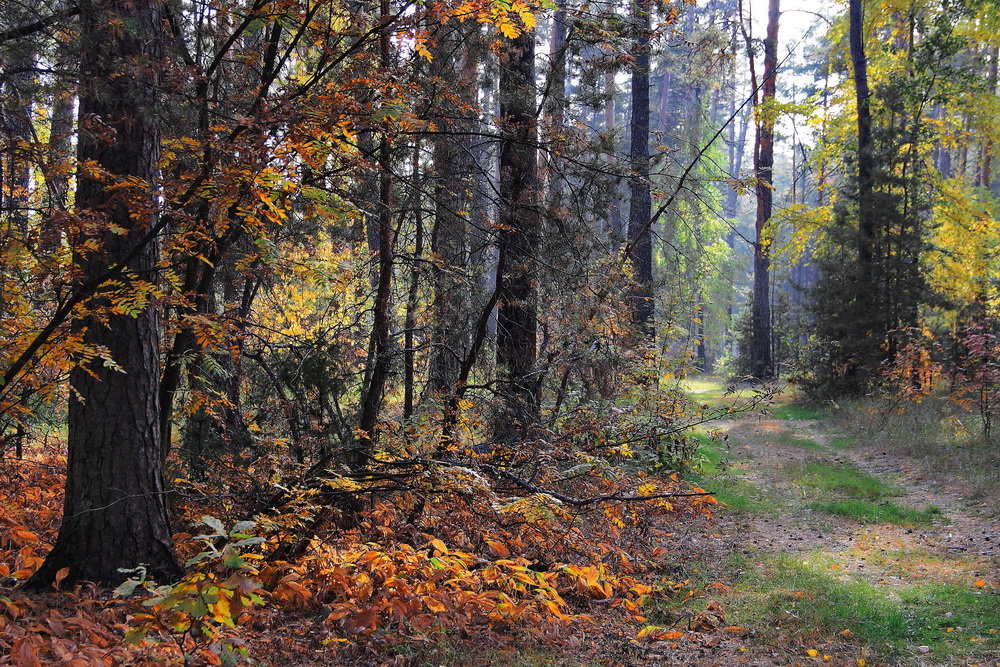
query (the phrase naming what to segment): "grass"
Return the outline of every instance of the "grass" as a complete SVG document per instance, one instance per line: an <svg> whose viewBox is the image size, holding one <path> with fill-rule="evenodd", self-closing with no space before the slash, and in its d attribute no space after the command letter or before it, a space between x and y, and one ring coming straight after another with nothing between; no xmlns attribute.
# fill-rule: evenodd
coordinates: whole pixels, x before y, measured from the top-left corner
<svg viewBox="0 0 1000 667"><path fill-rule="evenodd" d="M872 475L848 466L817 462L789 464L786 468L791 478L797 483L833 493L841 494L853 499L879 500L886 497L902 495L901 489L888 485Z"/></svg>
<svg viewBox="0 0 1000 667"><path fill-rule="evenodd" d="M777 504L768 501L766 496L756 487L740 477L738 471L730 470L726 460L728 453L726 443L722 439L701 431L694 431L687 435L699 445L695 463L685 478L713 493L715 498L726 505L731 511L741 513L774 513Z"/></svg>
<svg viewBox="0 0 1000 667"><path fill-rule="evenodd" d="M932 396L920 402L912 402L868 399L843 403L833 412L831 426L836 430L856 438L855 442L863 442L867 448L907 455L917 460L947 483L961 485L964 496L984 500L983 508L987 513L1000 514L1000 505L990 501L1000 493L1000 447L983 441L979 433L978 416L963 409L942 396Z"/></svg>
<svg viewBox="0 0 1000 667"><path fill-rule="evenodd" d="M832 559L821 555L803 559L780 555L762 563L756 563L748 557L738 555L730 558L724 566L728 574L735 577L733 594L730 600L730 622L749 627L766 640L779 641L792 635L802 642L816 645L835 637L849 636L872 648L882 659L910 655L916 646L926 646L937 661L1000 650L1000 596L994 591L980 591L960 586L936 584L920 584L883 590L842 573Z"/></svg>
<svg viewBox="0 0 1000 667"><path fill-rule="evenodd" d="M895 503L886 499L903 494L901 490L886 483L872 475L849 466L820 462L791 463L786 468L789 477L796 483L827 496L808 504L809 509L845 517L864 524L885 523L900 525L918 525L929 524L942 515L940 508L932 505L923 510L918 510Z"/></svg>
<svg viewBox="0 0 1000 667"><path fill-rule="evenodd" d="M975 653L980 655L988 651L996 652L993 657L1000 659L1000 595L995 591L975 591L966 586L938 584L923 584L903 588L899 593L901 605L912 620L909 624L915 645L928 645L937 658L954 657Z"/></svg>
<svg viewBox="0 0 1000 667"><path fill-rule="evenodd" d="M827 414L826 410L818 406L810 404L790 403L775 407L772 413L772 417L776 419L787 420L816 420L825 417Z"/></svg>
<svg viewBox="0 0 1000 667"><path fill-rule="evenodd" d="M933 505L924 510L918 510L896 504L890 501L875 502L862 499L838 499L834 500L813 502L809 505L811 509L845 517L864 524L875 523L888 523L900 525L916 525L929 524L941 515L941 509Z"/></svg>
<svg viewBox="0 0 1000 667"><path fill-rule="evenodd" d="M849 435L845 436L841 435L831 437L829 441L831 446L835 449L841 450L854 448L858 444L858 440L857 436Z"/></svg>
<svg viewBox="0 0 1000 667"><path fill-rule="evenodd" d="M783 444L810 450L819 451L825 449L819 443L812 439L791 433L782 433L779 437L779 441Z"/></svg>
<svg viewBox="0 0 1000 667"><path fill-rule="evenodd" d="M755 486L735 475L730 474L715 477L710 480L704 480L698 483L711 492L716 499L726 505L729 511L737 513L766 514L775 514L779 508L779 504L771 500Z"/></svg>

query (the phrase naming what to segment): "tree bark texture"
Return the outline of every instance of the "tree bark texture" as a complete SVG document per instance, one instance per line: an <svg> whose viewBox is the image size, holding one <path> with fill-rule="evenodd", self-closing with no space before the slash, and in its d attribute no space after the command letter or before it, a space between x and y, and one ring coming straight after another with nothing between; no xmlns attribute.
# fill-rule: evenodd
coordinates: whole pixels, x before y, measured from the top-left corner
<svg viewBox="0 0 1000 667"><path fill-rule="evenodd" d="M539 242L540 216L538 205L537 134L534 79L535 37L531 32L524 32L506 44L505 52L501 55L499 89L502 138L500 156L500 199L498 246L500 255L498 273L497 354L498 376L501 404L494 431L497 439L507 439L529 427L538 420L539 387L535 377L537 320L536 250Z"/></svg>
<svg viewBox="0 0 1000 667"><path fill-rule="evenodd" d="M391 369L392 356L391 325L392 314L391 303L393 270L396 234L392 224L392 196L391 145L385 127L379 150L380 173L378 209L376 218L378 242L377 246L378 265L373 316L373 324L370 341L372 363L362 395L359 422L359 434L352 449L346 453L346 464L355 469L366 466L377 437L376 427ZM381 31L379 38L379 58L383 67L389 67L390 51L389 31ZM386 21L390 14L389 0L381 0L382 15Z"/></svg>
<svg viewBox="0 0 1000 667"><path fill-rule="evenodd" d="M651 209L649 135L650 103L650 66L651 8L648 0L640 0L634 9L635 13L634 20L637 32L634 43L634 61L631 77L631 124L630 168L631 172L628 235L632 245L628 254L634 270L635 286L630 296L630 306L634 325L643 337L652 337L654 330L654 312L651 233L650 226Z"/></svg>
<svg viewBox="0 0 1000 667"><path fill-rule="evenodd" d="M61 568L70 568L66 581L88 580L114 585L126 577L119 569L145 566L152 577L167 581L182 572L173 552L160 455L158 378L159 373L157 312L148 305L132 315L111 313L103 317L83 316L72 323L92 350L103 349L119 368L112 367L98 359L72 371L68 423L68 463L64 515L55 547L28 585L45 587ZM92 225L75 242L95 241L99 249L74 257L81 283L101 273L130 252L154 221L152 192L159 150L159 127L156 86L163 41L162 5L155 0L85 0L81 5L81 67L79 161L81 165L75 203L81 218ZM121 280L134 288L153 279L157 254L156 244L147 244L135 257ZM112 190L107 185L133 178L135 183ZM96 177L90 171L94 164L107 175ZM102 298L95 307L107 307ZM125 231L113 234L112 226Z"/></svg>
<svg viewBox="0 0 1000 667"><path fill-rule="evenodd" d="M434 331L427 390L445 396L453 391L461 363L467 351L471 332L472 293L475 287L469 276L471 241L469 218L474 207L477 184L477 167L471 141L477 122L474 112L478 87L478 67L470 49L469 38L461 33L466 24L446 24L435 49L434 70L436 94L442 99L443 113L435 121L439 131L433 141L435 216L431 243L436 262L433 273L434 293Z"/></svg>

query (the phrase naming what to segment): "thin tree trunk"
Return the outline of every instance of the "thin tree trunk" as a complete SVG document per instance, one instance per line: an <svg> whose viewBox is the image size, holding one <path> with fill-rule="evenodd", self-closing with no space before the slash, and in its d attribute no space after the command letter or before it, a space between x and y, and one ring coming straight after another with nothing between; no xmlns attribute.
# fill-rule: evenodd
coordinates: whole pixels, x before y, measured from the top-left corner
<svg viewBox="0 0 1000 667"><path fill-rule="evenodd" d="M773 197L774 103L776 88L777 42L779 11L779 0L769 0L768 19L764 44L764 67L757 126L754 158L757 204L755 224L753 299L751 317L750 374L759 381L773 378L772 342L770 298L770 252L771 240L767 227L773 208Z"/></svg>
<svg viewBox="0 0 1000 667"><path fill-rule="evenodd" d="M850 52L853 69L857 114L858 158L857 164L858 214L859 221L858 254L861 265L861 281L870 280L876 233L872 204L872 194L874 182L874 160L871 130L872 121L870 107L866 57L864 49L863 0L849 0L849 34Z"/></svg>
<svg viewBox="0 0 1000 667"><path fill-rule="evenodd" d="M475 106L478 83L478 70L468 39L461 31L461 26L446 25L437 45L433 68L437 86L446 93L440 116L435 119L439 132L433 139L435 216L430 247L436 260L433 271L434 295L434 328L427 391L433 394L448 395L452 390L469 343L471 301L474 288L469 276L470 252L469 218L475 205L476 165L470 139L476 128L476 118L468 111Z"/></svg>
<svg viewBox="0 0 1000 667"><path fill-rule="evenodd" d="M405 420L411 418L414 413L415 381L415 347L414 334L416 326L416 313L418 305L419 286L421 277L420 264L423 258L424 246L424 232L422 202L420 193L421 189L418 178L420 151L421 147L419 137L413 145L411 176L415 183L416 193L414 197L413 211L415 232L414 262L411 271L410 282L407 293L404 331L404 400L403 415Z"/></svg>
<svg viewBox="0 0 1000 667"><path fill-rule="evenodd" d="M366 465L377 438L376 427L391 366L391 303L392 279L395 245L395 235L392 223L391 145L387 134L388 122L383 125L383 135L379 149L380 180L377 218L378 252L378 269L371 338L372 366L362 394L358 436L352 449L346 452L346 463L355 470ZM381 67L388 68L390 56L390 31L381 31L379 38L379 55ZM388 21L390 14L389 0L381 0L381 11L384 21Z"/></svg>

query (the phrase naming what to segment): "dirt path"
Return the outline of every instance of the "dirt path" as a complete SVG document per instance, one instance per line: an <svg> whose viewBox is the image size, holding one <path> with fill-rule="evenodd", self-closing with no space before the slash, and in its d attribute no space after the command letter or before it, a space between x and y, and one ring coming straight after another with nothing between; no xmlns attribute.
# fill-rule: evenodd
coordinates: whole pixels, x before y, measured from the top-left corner
<svg viewBox="0 0 1000 667"><path fill-rule="evenodd" d="M752 418L719 424L726 436L722 469L705 479L706 486L718 486L730 504L711 531L684 535L689 560L678 574L720 583L718 598L737 634L722 641L696 642L679 653L647 654L645 662L664 664L721 665L961 665L1000 666L1000 521L971 506L958 487L937 488L915 462L884 452L866 450L862 444L844 448L822 421Z"/></svg>
<svg viewBox="0 0 1000 667"><path fill-rule="evenodd" d="M783 553L804 552L819 546L832 553L848 552L862 539L878 540L897 549L925 548L941 558L958 561L957 556L969 556L979 563L981 576L1000 577L1000 520L970 512L967 501L960 493L936 488L918 464L898 455L858 448L836 449L830 446L831 434L821 430L816 421L760 419L722 424L720 429L729 436L734 469L744 471L743 476L766 495L775 496L790 506L776 518L758 517L748 523L730 514L724 521L736 520L743 530L740 542L749 541L768 551ZM892 485L902 492L893 501L914 509L940 507L942 518L920 528L882 523L863 525L851 520L817 516L796 509L796 496L808 491L796 487L787 474L789 464L817 462L841 466L852 466ZM818 448L787 444L789 436L815 442Z"/></svg>

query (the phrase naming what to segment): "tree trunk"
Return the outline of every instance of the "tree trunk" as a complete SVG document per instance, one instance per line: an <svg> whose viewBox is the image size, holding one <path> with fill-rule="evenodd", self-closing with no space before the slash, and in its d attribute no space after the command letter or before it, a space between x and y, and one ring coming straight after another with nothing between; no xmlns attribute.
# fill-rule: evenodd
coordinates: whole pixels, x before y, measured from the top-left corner
<svg viewBox="0 0 1000 667"><path fill-rule="evenodd" d="M494 435L498 440L511 439L538 421L539 388L535 378L537 316L536 252L540 227L536 149L537 133L535 114L534 73L535 41L532 32L524 32L507 43L501 58L499 87L501 132L503 136L500 155L500 185L501 210L499 217L498 248L500 255L498 266L497 363L501 406L494 425Z"/></svg>
<svg viewBox="0 0 1000 667"><path fill-rule="evenodd" d="M470 254L469 218L473 209L476 186L476 165L471 146L471 137L476 129L476 118L468 111L475 107L478 84L478 70L467 40L460 31L465 26L446 24L435 50L436 56L433 62L435 84L445 100L439 117L435 119L438 130L433 142L435 219L431 239L432 250L436 260L433 273L434 289L434 331L427 390L444 396L451 393L469 344L471 324L470 319L473 285L468 274Z"/></svg>
<svg viewBox="0 0 1000 667"><path fill-rule="evenodd" d="M158 580L170 580L182 572L173 552L160 456L158 378L158 324L156 311L148 306L133 315L84 316L72 323L91 349L104 349L119 369L99 360L70 374L68 461L64 515L56 545L27 585L45 588L61 568L70 568L66 581L88 580L114 585L126 577L119 569L143 566ZM135 62L158 63L163 51L161 3L150 0L85 0L81 5L81 71L79 163L95 163L111 180L137 183L112 190L81 166L75 207L101 224L84 238L73 239L79 249L84 241L96 241L100 250L74 254L80 282L89 280L129 254L154 221L153 184L159 152L159 110L156 97L158 66L136 67ZM137 289L148 282L155 269L157 248L148 243L134 255L122 280ZM92 308L108 309L109 303L102 298ZM126 230L121 235L110 232L112 226Z"/></svg>
<svg viewBox="0 0 1000 667"><path fill-rule="evenodd" d="M390 330L392 313L391 306L392 279L395 247L395 234L392 224L392 195L391 148L387 121L383 126L383 134L379 150L380 177L378 211L376 215L378 243L378 267L373 318L373 326L370 339L372 365L362 394L358 434L353 448L346 453L346 463L352 468L357 469L365 466L377 439L376 427L390 372L392 357ZM388 68L390 55L390 39L388 31L381 31L379 38L379 55L381 67ZM382 21L388 21L390 14L389 0L381 0Z"/></svg>
<svg viewBox="0 0 1000 667"><path fill-rule="evenodd" d="M857 186L859 229L858 240L858 254L861 265L861 282L871 277L871 266L874 255L874 248L876 231L872 203L872 195L874 180L874 159L871 129L872 122L870 109L867 70L867 61L864 48L863 11L863 0L849 0L849 34L850 52L853 69L857 111L858 154L857 161Z"/></svg>
<svg viewBox="0 0 1000 667"><path fill-rule="evenodd" d="M773 204L773 161L775 113L773 107L776 89L777 42L779 11L779 0L769 0L768 20L764 45L764 69L761 90L761 101L758 114L754 160L755 166L757 204L755 226L753 299L751 315L751 332L749 368L750 374L757 380L768 380L774 376L771 339L770 284L770 250L771 240L766 228L772 214Z"/></svg>
<svg viewBox="0 0 1000 667"><path fill-rule="evenodd" d="M634 271L635 286L629 298L633 323L640 334L645 338L652 338L654 331L654 309L652 263L652 248L650 224L651 208L649 138L649 119L651 10L649 0L639 0L634 9L635 13L634 20L637 33L634 42L634 62L631 79L631 133L630 166L631 171L628 234L631 245L629 255Z"/></svg>

